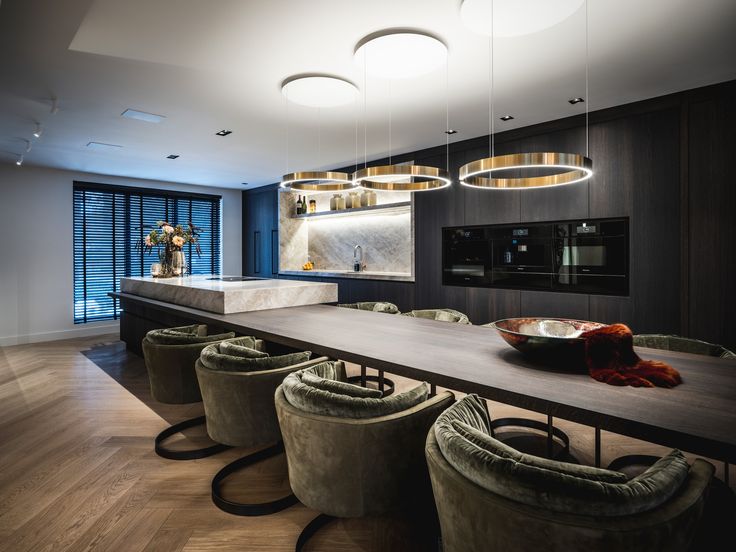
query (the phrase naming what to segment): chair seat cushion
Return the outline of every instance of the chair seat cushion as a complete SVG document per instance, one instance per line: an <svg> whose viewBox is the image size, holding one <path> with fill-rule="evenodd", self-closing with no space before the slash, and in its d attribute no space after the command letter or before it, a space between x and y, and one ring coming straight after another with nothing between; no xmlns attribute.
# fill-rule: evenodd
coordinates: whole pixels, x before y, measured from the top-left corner
<svg viewBox="0 0 736 552"><path fill-rule="evenodd" d="M439 447L446 460L461 474L486 490L514 501L558 512L606 516L623 516L650 510L665 502L676 493L687 477L689 465L680 451L674 450L641 475L629 480L623 474L543 459L522 454L490 436L490 424L477 414L481 400L471 394L443 413L436 422L434 428Z"/></svg>
<svg viewBox="0 0 736 552"><path fill-rule="evenodd" d="M219 348L220 353L233 356L248 358L264 358L269 356L269 354L263 351L258 350L257 340L252 336L246 336L230 339L221 342Z"/></svg>
<svg viewBox="0 0 736 552"><path fill-rule="evenodd" d="M302 382L309 386L334 393L353 397L374 398L381 398L383 394L380 390L376 389L366 388L349 383L321 377L307 370L301 374Z"/></svg>
<svg viewBox="0 0 736 552"><path fill-rule="evenodd" d="M402 314L404 315L412 317L429 319L439 321L470 325L471 323L467 315L453 309L425 309L423 310L413 310Z"/></svg>
<svg viewBox="0 0 736 552"><path fill-rule="evenodd" d="M204 348L201 353L200 360L205 367L212 370L236 372L250 372L270 370L288 367L308 361L312 355L310 351L299 352L276 356L271 356L251 348L238 345L228 347L229 354L223 353L220 344L214 344Z"/></svg>
<svg viewBox="0 0 736 552"><path fill-rule="evenodd" d="M397 306L392 303L386 302L356 302L358 303L340 304L336 306L344 308L348 308L393 314L397 314L400 312Z"/></svg>
<svg viewBox="0 0 736 552"><path fill-rule="evenodd" d="M707 342L700 340L673 335L645 334L641 334L633 336L633 344L637 346L702 355L725 358L736 358L736 354L720 345Z"/></svg>
<svg viewBox="0 0 736 552"><path fill-rule="evenodd" d="M317 387L308 383L316 380L309 376L304 377L304 372L310 371L313 376L318 376L323 379L332 379L324 377L329 372L320 365L289 374L284 380L283 385L284 396L291 405L303 411L320 415L344 418L361 419L381 417L396 413L410 408L426 400L429 392L427 384L423 383L408 391L386 397L355 396L365 392L356 390L362 388L349 384L344 384L358 389L351 389L349 394L344 393L345 388L333 385L331 390L324 388L332 384L319 383Z"/></svg>
<svg viewBox="0 0 736 552"><path fill-rule="evenodd" d="M207 325L191 325L187 326L152 330L145 335L152 343L160 345L183 345L205 343L217 341L235 337L234 332L212 335L207 335Z"/></svg>

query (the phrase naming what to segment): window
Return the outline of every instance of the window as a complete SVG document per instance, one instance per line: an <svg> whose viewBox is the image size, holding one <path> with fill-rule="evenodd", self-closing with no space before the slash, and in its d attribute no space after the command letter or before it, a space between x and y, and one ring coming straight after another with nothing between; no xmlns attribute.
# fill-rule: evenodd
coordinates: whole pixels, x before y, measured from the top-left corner
<svg viewBox="0 0 736 552"><path fill-rule="evenodd" d="M200 239L201 255L197 256L194 246L187 245L184 250L192 274L219 274L221 270L220 234L221 196L193 194L79 182L75 182L73 194L74 240L74 323L118 319L120 311L117 301L106 294L118 290L120 277L149 275L150 264L159 261L157 250L147 253L140 245L141 240L160 220L183 225L189 222L202 229Z"/></svg>

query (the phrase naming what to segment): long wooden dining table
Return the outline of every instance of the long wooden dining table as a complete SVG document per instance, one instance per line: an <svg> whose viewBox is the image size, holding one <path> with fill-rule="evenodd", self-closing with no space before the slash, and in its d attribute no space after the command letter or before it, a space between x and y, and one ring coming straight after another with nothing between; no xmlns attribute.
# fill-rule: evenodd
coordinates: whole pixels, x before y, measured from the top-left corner
<svg viewBox="0 0 736 552"><path fill-rule="evenodd" d="M175 315L180 319L215 325L233 331L396 374L465 393L476 393L485 398L594 427L597 435L606 430L731 463L736 462L736 361L677 352L637 348L640 357L668 362L682 374L683 383L673 389L618 387L598 382L585 373L573 373L549 369L529 361L520 353L505 343L495 330L484 327L437 322L430 320L369 312L326 305L313 305L222 315L124 293L114 293L124 310L138 308Z"/></svg>

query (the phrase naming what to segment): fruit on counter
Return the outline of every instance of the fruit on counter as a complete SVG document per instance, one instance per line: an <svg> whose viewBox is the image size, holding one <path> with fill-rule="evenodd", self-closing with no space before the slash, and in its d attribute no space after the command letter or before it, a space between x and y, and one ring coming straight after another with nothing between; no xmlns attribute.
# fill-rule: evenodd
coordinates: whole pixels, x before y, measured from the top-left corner
<svg viewBox="0 0 736 552"><path fill-rule="evenodd" d="M302 269L305 270L313 270L314 268L314 264L310 261L308 261L308 262L302 265Z"/></svg>

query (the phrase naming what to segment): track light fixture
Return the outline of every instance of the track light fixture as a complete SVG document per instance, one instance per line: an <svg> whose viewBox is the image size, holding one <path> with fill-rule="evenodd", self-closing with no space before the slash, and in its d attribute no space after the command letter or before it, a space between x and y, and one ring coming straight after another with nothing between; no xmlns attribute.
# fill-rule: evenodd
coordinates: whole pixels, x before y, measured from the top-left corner
<svg viewBox="0 0 736 552"><path fill-rule="evenodd" d="M16 162L17 167L22 165L24 160L24 157L21 153L18 158Z"/></svg>
<svg viewBox="0 0 736 552"><path fill-rule="evenodd" d="M32 144L31 141L25 139L23 140L27 143L26 144L25 152L28 153L31 151Z"/></svg>
<svg viewBox="0 0 736 552"><path fill-rule="evenodd" d="M40 138L43 133L43 129L40 124L39 122L35 123L36 127L35 131L34 131L33 135L36 139Z"/></svg>

